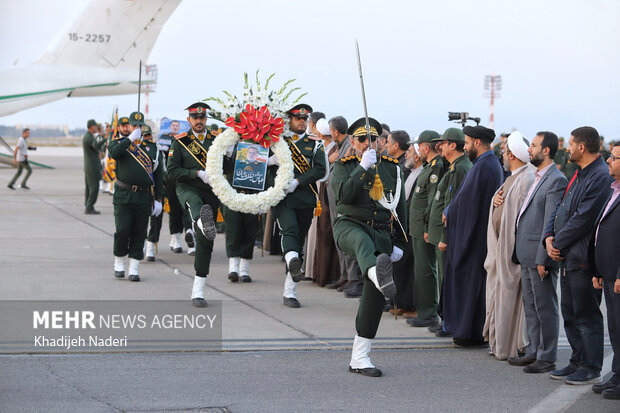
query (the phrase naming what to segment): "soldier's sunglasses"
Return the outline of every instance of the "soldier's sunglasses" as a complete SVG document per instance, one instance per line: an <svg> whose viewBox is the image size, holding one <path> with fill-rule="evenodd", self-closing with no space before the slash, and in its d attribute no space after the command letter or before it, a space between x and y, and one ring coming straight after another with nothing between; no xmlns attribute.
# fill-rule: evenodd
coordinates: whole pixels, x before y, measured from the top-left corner
<svg viewBox="0 0 620 413"><path fill-rule="evenodd" d="M354 137L358 142L362 143L366 142L367 138L367 135L361 135L363 136L358 136ZM372 135L371 136L371 142L375 142L377 138L376 136Z"/></svg>

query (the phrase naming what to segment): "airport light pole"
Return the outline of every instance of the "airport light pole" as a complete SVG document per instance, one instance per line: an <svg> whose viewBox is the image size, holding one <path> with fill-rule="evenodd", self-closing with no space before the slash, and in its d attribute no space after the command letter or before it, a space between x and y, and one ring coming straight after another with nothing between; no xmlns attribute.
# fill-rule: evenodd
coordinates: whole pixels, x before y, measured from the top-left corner
<svg viewBox="0 0 620 413"><path fill-rule="evenodd" d="M497 75L486 75L484 81L484 88L485 92L484 97L490 97L490 111L489 126L492 130L494 127L494 102L495 98L501 97L499 92L502 88L502 81L501 76Z"/></svg>

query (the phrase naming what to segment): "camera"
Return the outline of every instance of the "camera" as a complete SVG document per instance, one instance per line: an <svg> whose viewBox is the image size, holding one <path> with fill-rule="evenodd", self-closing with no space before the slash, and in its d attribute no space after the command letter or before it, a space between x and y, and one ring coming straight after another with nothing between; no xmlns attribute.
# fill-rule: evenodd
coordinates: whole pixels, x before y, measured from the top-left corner
<svg viewBox="0 0 620 413"><path fill-rule="evenodd" d="M448 120L450 121L454 121L458 123L461 123L463 127L464 127L467 121L470 120L475 121L478 126L480 122L480 117L470 117L468 112L448 112Z"/></svg>

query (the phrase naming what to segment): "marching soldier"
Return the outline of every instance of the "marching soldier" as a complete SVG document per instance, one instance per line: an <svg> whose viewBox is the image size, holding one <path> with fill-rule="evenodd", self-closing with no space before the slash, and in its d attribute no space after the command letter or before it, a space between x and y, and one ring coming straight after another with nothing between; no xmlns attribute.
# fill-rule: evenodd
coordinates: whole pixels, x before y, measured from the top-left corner
<svg viewBox="0 0 620 413"><path fill-rule="evenodd" d="M207 307L207 302L204 298L204 290L209 270L216 230L214 218L220 203L209 185L209 178L205 170L208 149L213 142L214 137L206 130L207 112L210 108L206 103L198 102L186 107L189 115L187 119L191 126L190 130L177 136L170 149L167 163L169 179L176 183L176 192L180 203L187 211L193 224L196 241L196 250L194 260L195 274L191 297L193 305L197 307Z"/></svg>
<svg viewBox="0 0 620 413"><path fill-rule="evenodd" d="M124 257L129 254L129 281L140 281L138 270L139 262L144 256L144 245L147 234L148 221L150 215L158 216L162 211L162 186L163 166L159 158L159 152L156 145L151 141L141 139L143 132L148 134L150 128L144 124L144 115L139 112L133 112L129 118L129 129L133 130L127 138L121 135L112 141L109 148L110 155L117 163L117 172L116 186L113 197L116 232L114 233L115 278L124 278L125 274Z"/></svg>
<svg viewBox="0 0 620 413"><path fill-rule="evenodd" d="M317 194L315 182L325 176L326 168L324 149L322 142L310 139L306 134L306 123L312 108L305 104L298 104L287 112L290 117L289 130L283 137L291 150L295 166L294 171L295 177L291 182L285 198L272 209L273 216L277 221L282 237L282 250L286 263L286 276L284 290L283 304L292 308L299 308L300 304L296 296L296 283L304 278L303 268L301 258L303 247L313 216L313 209L317 203ZM274 156L270 158L269 164L278 163Z"/></svg>
<svg viewBox="0 0 620 413"><path fill-rule="evenodd" d="M375 336L385 305L385 298L392 299L396 292L393 276L392 263L402 258L403 250L395 245L394 240L403 248L406 242L405 232L407 227L406 202L403 176L397 160L387 155L378 155L374 149L368 149L368 134L373 141L382 133L381 123L369 117L370 131L366 131L365 118L361 118L352 124L347 133L352 136L352 145L355 155L342 158L336 162L333 169L332 184L336 198L338 216L333 225L334 237L339 248L348 255L355 256L363 274L363 290L356 319L356 335L354 340L349 371L373 377L381 376L382 372L371 363L369 355L372 340Z"/></svg>
<svg viewBox="0 0 620 413"><path fill-rule="evenodd" d="M418 316L407 320L408 324L416 327L431 326L439 324L439 319L437 313L439 301L439 289L436 265L435 246L428 243L428 227L431 204L435 196L437 186L444 173L444 166L442 157L436 152L433 140L441 136L436 131L424 130L417 140L420 156L426 164L417 179L414 190L411 196L411 202L409 214L409 232L412 237L414 261L415 289Z"/></svg>

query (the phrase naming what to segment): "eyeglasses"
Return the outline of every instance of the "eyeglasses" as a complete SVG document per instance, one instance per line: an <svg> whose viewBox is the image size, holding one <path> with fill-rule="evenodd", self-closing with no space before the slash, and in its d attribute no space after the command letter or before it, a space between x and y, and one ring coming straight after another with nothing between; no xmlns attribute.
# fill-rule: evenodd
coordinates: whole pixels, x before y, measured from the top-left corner
<svg viewBox="0 0 620 413"><path fill-rule="evenodd" d="M190 117L193 119L202 119L206 118L206 114L190 114Z"/></svg>
<svg viewBox="0 0 620 413"><path fill-rule="evenodd" d="M610 159L612 163L614 161L620 159L620 157L614 156L615 155L610 155L608 159L609 161Z"/></svg>

